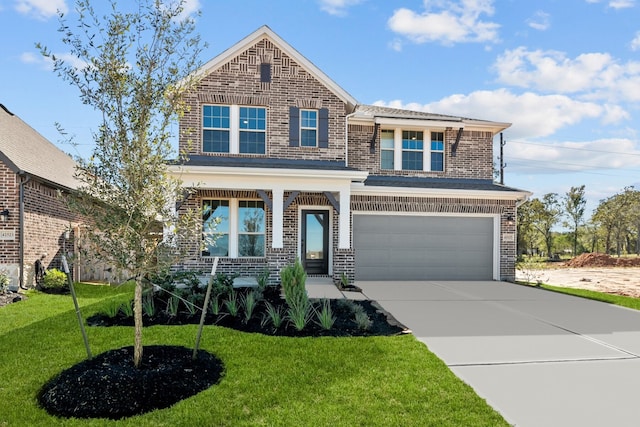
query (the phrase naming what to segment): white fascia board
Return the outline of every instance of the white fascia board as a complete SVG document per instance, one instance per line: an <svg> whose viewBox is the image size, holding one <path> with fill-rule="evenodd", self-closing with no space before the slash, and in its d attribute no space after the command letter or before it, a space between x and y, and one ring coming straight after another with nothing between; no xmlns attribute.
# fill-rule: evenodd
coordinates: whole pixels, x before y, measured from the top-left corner
<svg viewBox="0 0 640 427"><path fill-rule="evenodd" d="M511 126L511 123L501 122L494 122L478 120L464 119L465 124L467 125L467 129L471 128L481 130L487 130L492 131L494 135L505 130Z"/></svg>
<svg viewBox="0 0 640 427"><path fill-rule="evenodd" d="M189 167L175 166L169 166L170 174L181 180L185 187L232 189L276 189L307 191L343 191L350 188L352 181L364 182L368 175L367 171L332 171L297 169L254 168L220 167L194 166Z"/></svg>
<svg viewBox="0 0 640 427"><path fill-rule="evenodd" d="M483 199L498 200L526 200L532 193L524 191L509 191L469 190L440 189L426 188L399 187L377 186L365 186L360 183L353 183L351 187L351 195L381 196L389 196L391 195L403 197L428 197L451 198Z"/></svg>
<svg viewBox="0 0 640 427"><path fill-rule="evenodd" d="M406 128L414 127L429 128L464 128L465 124L461 121L457 120L432 120L420 118L413 119L403 118L374 117L374 123L379 124L382 126L394 126Z"/></svg>

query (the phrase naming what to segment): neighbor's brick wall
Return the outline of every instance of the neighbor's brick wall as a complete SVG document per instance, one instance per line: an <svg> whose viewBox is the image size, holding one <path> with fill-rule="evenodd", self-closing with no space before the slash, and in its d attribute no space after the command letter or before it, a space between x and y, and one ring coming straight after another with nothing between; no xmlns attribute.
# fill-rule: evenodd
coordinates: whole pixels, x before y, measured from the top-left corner
<svg viewBox="0 0 640 427"><path fill-rule="evenodd" d="M453 198L429 198L386 196L362 196L354 195L351 199L351 206L352 212L363 211L371 212L436 213L459 214L479 214L500 215L501 238L500 245L500 280L515 281L516 243L515 238L516 228L515 224L507 224L507 217L511 215L515 218L515 202L511 201Z"/></svg>
<svg viewBox="0 0 640 427"><path fill-rule="evenodd" d="M0 230L15 230L15 240L11 241L0 241L0 266L5 265L14 264L19 263L19 187L17 175L11 170L0 160L0 211L8 209L10 213L8 221L4 222L0 222Z"/></svg>
<svg viewBox="0 0 640 427"><path fill-rule="evenodd" d="M334 94L308 73L296 62L267 40L262 40L204 78L199 84L196 91L188 99L189 111L180 119L180 133L179 144L180 150L192 154L221 155L214 153L202 153L202 106L206 104L234 104L246 106L267 106L267 142L266 157L345 161L345 104ZM289 147L289 110L291 106L317 109L326 107L329 111L329 148ZM270 63L272 67L271 83L260 83L260 63ZM256 155L237 155L241 157Z"/></svg>
<svg viewBox="0 0 640 427"><path fill-rule="evenodd" d="M454 178L493 179L493 136L492 132L468 131L463 131L457 150L457 155L452 157L452 147L455 142L457 134L457 129L446 129L445 134L445 170L440 172L406 171L386 170L380 169L380 132L376 135L375 150L374 154L370 152L371 142L374 132L374 126L356 125L349 125L349 131L348 162L349 166L362 170L367 170L376 175L411 176Z"/></svg>
<svg viewBox="0 0 640 427"><path fill-rule="evenodd" d="M33 277L33 266L35 262L42 254L46 252L45 264L46 268L58 268L62 270L61 257L65 252L72 253L74 249L73 245L74 237L72 232L69 241L65 240L64 234L67 229L77 227L80 221L78 216L70 211L63 198L65 193L59 193L56 189L32 179L25 184L25 200L24 227L25 237L24 241L25 283L32 283Z"/></svg>

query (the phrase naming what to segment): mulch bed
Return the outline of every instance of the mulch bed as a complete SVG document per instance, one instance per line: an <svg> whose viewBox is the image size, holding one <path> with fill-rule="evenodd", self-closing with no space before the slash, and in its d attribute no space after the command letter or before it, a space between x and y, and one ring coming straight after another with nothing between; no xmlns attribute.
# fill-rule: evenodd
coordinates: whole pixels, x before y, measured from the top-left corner
<svg viewBox="0 0 640 427"><path fill-rule="evenodd" d="M133 361L133 346L105 352L90 360L86 360L64 371L50 381L42 388L37 397L39 405L53 415L64 417L117 419L145 413L154 410L168 407L181 400L194 395L218 383L223 373L223 364L218 358L200 349L196 360L192 359L193 350L184 347L172 346L144 346L141 367L135 368Z"/></svg>

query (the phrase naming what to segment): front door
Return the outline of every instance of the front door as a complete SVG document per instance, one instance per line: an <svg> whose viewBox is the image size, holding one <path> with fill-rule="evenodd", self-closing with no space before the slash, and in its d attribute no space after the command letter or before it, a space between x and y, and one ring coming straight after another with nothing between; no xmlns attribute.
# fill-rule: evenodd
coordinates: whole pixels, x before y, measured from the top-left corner
<svg viewBox="0 0 640 427"><path fill-rule="evenodd" d="M329 256L329 210L302 210L302 217L301 244L302 262L307 274L328 274Z"/></svg>

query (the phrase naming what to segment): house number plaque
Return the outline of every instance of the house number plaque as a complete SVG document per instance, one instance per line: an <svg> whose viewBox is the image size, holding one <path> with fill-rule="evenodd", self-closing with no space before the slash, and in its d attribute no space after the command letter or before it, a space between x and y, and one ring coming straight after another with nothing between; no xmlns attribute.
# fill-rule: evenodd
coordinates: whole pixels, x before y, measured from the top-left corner
<svg viewBox="0 0 640 427"><path fill-rule="evenodd" d="M0 230L0 241L11 241L15 240L15 229L12 229L8 230Z"/></svg>

